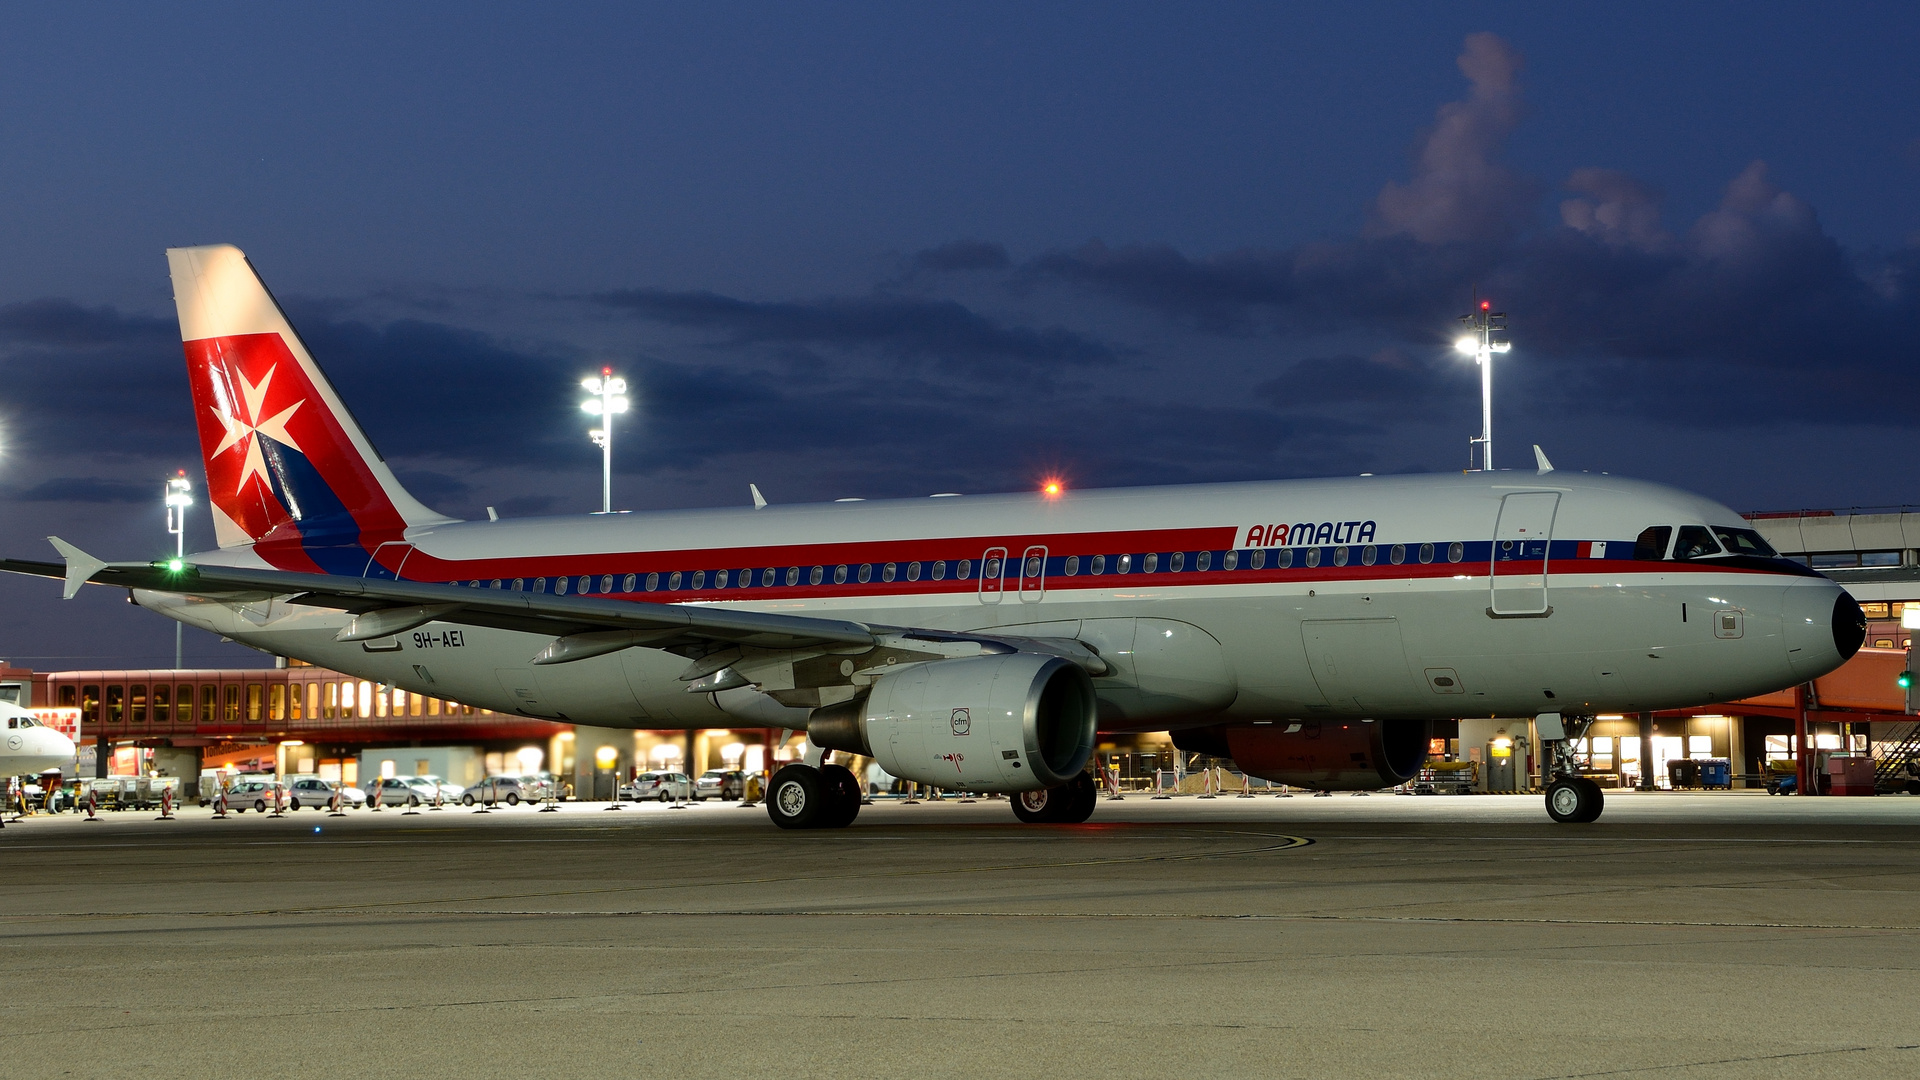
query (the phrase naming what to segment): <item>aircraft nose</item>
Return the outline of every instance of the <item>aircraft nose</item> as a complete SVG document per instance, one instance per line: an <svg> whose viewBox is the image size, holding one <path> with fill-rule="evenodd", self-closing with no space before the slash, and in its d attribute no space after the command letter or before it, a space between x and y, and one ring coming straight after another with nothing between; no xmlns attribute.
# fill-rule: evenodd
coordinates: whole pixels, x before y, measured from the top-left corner
<svg viewBox="0 0 1920 1080"><path fill-rule="evenodd" d="M1828 582L1810 583L1805 586L1787 589L1783 604L1783 628L1789 663L1796 677L1809 680L1832 671L1854 655L1865 641L1866 629L1864 614L1856 601L1837 585Z"/></svg>

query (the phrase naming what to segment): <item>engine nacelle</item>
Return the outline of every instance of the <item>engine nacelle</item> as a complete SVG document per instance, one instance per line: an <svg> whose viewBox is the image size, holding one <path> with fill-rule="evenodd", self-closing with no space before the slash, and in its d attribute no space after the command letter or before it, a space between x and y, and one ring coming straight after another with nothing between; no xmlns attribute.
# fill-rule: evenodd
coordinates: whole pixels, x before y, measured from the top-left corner
<svg viewBox="0 0 1920 1080"><path fill-rule="evenodd" d="M1317 790L1373 790L1410 781L1426 761L1431 731L1430 721L1335 721L1288 721L1265 725L1225 725L1174 732L1175 745L1184 750L1231 757L1242 772L1277 783Z"/></svg>
<svg viewBox="0 0 1920 1080"><path fill-rule="evenodd" d="M1060 657L1029 652L931 661L879 676L866 697L814 710L807 731L816 746L871 756L894 776L946 788L1011 793L1058 786L1082 772L1093 748L1097 708L1092 681L1081 667Z"/></svg>

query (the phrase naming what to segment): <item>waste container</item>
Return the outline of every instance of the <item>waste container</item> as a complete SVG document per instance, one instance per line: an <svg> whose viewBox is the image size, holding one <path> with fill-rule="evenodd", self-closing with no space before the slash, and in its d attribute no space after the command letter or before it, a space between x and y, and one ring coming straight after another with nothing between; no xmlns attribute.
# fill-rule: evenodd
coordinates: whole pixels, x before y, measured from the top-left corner
<svg viewBox="0 0 1920 1080"><path fill-rule="evenodd" d="M1687 788L1695 788L1701 786L1701 762L1694 759L1671 759L1667 764L1668 775L1671 787L1676 790Z"/></svg>
<svg viewBox="0 0 1920 1080"><path fill-rule="evenodd" d="M1703 787L1711 789L1731 789L1731 759L1703 759L1698 763L1700 768L1700 782Z"/></svg>

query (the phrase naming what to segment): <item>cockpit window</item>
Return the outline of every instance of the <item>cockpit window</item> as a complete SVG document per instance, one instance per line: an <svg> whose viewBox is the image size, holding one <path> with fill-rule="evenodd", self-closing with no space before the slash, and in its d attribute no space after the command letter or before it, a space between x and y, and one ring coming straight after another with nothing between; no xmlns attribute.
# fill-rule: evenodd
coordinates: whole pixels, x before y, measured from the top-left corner
<svg viewBox="0 0 1920 1080"><path fill-rule="evenodd" d="M1680 561L1722 554L1720 547L1707 527L1696 525L1689 525L1680 527L1672 556L1675 561Z"/></svg>
<svg viewBox="0 0 1920 1080"><path fill-rule="evenodd" d="M1654 526L1644 529L1635 542L1634 558L1638 561L1659 561L1665 558L1669 540L1673 530L1668 526Z"/></svg>
<svg viewBox="0 0 1920 1080"><path fill-rule="evenodd" d="M1727 552L1734 554L1772 558L1778 557L1778 553L1754 530L1717 526L1712 529Z"/></svg>

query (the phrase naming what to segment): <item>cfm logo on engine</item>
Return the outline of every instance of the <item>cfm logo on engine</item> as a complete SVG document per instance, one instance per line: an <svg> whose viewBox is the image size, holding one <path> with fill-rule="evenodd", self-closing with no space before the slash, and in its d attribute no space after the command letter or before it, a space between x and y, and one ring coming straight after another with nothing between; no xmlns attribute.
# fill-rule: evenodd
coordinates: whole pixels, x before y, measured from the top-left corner
<svg viewBox="0 0 1920 1080"><path fill-rule="evenodd" d="M954 708L951 714L951 731L954 736L965 736L970 734L970 708Z"/></svg>

